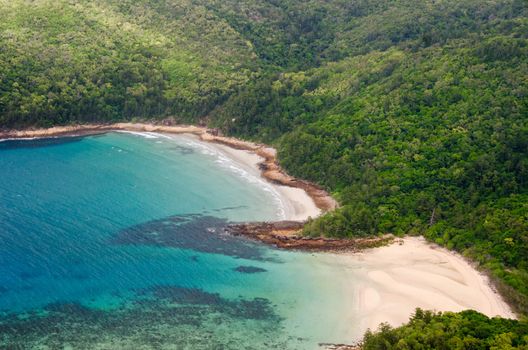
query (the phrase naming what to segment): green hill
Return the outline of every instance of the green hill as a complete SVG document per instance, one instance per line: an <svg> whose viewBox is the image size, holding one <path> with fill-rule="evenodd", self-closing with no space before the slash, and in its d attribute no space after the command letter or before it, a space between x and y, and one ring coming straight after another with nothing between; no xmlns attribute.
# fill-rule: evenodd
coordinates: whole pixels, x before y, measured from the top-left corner
<svg viewBox="0 0 528 350"><path fill-rule="evenodd" d="M0 25L0 126L49 125L74 121L96 121L125 119L133 117L178 115L184 118L202 116L236 88L248 82L258 69L252 44L246 40L225 21L202 6L189 1L56 1L40 0L32 2L17 0L1 2L2 18Z"/></svg>

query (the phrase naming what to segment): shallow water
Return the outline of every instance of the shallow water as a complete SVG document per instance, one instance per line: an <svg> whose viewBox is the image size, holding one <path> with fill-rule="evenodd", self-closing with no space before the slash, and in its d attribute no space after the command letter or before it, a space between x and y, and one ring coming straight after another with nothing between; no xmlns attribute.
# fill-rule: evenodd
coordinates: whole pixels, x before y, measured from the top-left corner
<svg viewBox="0 0 528 350"><path fill-rule="evenodd" d="M312 349L320 342L345 342L353 335L354 320L342 316L343 304L353 308L355 298L349 290L354 271L328 256L280 251L242 239L224 235L222 229L228 222L281 219L285 215L281 199L271 185L247 171L212 145L200 142L189 136L171 136L152 134L111 133L91 137L0 142L0 347L80 348L255 349Z"/></svg>

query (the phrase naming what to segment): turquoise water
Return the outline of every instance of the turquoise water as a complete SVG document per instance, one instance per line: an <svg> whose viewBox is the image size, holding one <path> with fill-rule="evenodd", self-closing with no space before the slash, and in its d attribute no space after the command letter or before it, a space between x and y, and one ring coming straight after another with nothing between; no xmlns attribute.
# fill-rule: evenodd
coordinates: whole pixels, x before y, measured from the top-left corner
<svg viewBox="0 0 528 350"><path fill-rule="evenodd" d="M271 186L211 145L200 142L190 136L171 136L152 134L111 133L91 137L0 142L0 347L15 348L73 348L238 349L311 349L321 342L341 342L349 339L353 321L340 316L344 302L354 304L349 291L350 275L346 267L325 256L281 251L239 238L226 236L222 229L228 222L281 219L284 214L280 198Z"/></svg>

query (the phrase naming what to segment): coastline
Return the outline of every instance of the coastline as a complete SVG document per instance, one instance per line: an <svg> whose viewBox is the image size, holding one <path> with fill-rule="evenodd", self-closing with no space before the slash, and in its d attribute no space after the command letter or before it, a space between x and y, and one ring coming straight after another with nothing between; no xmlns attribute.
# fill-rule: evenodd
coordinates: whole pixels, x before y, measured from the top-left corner
<svg viewBox="0 0 528 350"><path fill-rule="evenodd" d="M357 280L351 281L346 293L356 302L356 306L348 307L343 313L352 320L359 314L360 322L357 328L363 333L367 328L374 329L383 321L397 327L406 322L417 307L442 311L459 311L470 308L488 315L517 318L511 309L494 289L489 279L473 267L461 255L415 237L408 237L396 240L390 234L376 239L357 239L343 240L327 238L311 238L298 235L305 220L336 208L338 203L319 186L290 176L283 171L277 161L275 150L267 146L232 138L214 135L208 128L182 125L177 126L129 123L116 124L71 126L21 131L0 132L0 139L39 138L92 135L114 131L151 132L174 134L191 134L203 141L212 143L237 161L258 172L266 180L286 190L280 194L295 203L286 216L288 220L269 223L252 223L233 225L227 229L231 234L240 235L282 248L316 252L344 253L340 254L327 254L326 260L339 261L340 268L354 270L354 275L360 276L359 285Z"/></svg>
<svg viewBox="0 0 528 350"><path fill-rule="evenodd" d="M347 264L356 269L360 278L360 283L357 298L361 329L376 329L380 323L385 322L393 326L399 326L407 322L416 307L429 310L457 312L468 309L473 309L491 317L498 316L515 319L516 315L495 289L486 275L478 271L465 259L460 255L427 241L422 237L405 237L397 244L346 255Z"/></svg>
<svg viewBox="0 0 528 350"><path fill-rule="evenodd" d="M465 258L459 254L419 237L397 238L390 234L374 238L340 239L320 237L313 238L297 235L303 226L303 222L286 220L278 222L237 224L228 227L228 233L251 238L284 249L290 249L311 252L324 252L327 257L332 260L329 264L343 264L339 268L352 271L349 286L345 286L346 292L356 304L345 303L343 313L351 325L359 316L359 326L349 335L356 343L367 329L376 330L381 323L387 323L394 327L401 326L407 322L417 307L428 310L457 312L472 309L491 317L497 316L516 319L517 316L499 293L492 282L486 274L478 270ZM257 154L265 158L267 167L260 166L267 180L278 178L284 182L283 176L289 177L272 167L276 166L273 150L262 147ZM334 349L355 349L355 345L338 344ZM231 138L230 142L238 149L243 142ZM288 183L298 183L303 181L288 177ZM317 197L312 191L311 196L315 203ZM330 350L333 345L326 345Z"/></svg>
<svg viewBox="0 0 528 350"><path fill-rule="evenodd" d="M318 255L320 264L331 265L334 270L341 270L348 280L342 285L343 293L347 300L343 302L342 316L345 324L354 325L348 329L342 329L348 339L347 344L321 344L326 349L343 350L358 349L364 334L368 329L375 331L383 322L397 328L408 322L416 308L441 312L458 312L469 309L475 310L489 317L517 318L513 311L500 295L494 289L487 276L477 270L460 255L427 241L422 237L406 237L393 244L352 253L335 254L331 253Z"/></svg>
<svg viewBox="0 0 528 350"><path fill-rule="evenodd" d="M6 131L0 131L0 140L67 137L95 135L114 131L143 132L151 132L171 134L191 134L196 136L202 141L214 144L222 151L242 164L246 165L247 170L259 169L261 176L272 184L282 197L287 199L286 207L287 212L285 220L304 222L310 218L314 218L325 212L333 210L338 206L337 202L321 187L313 183L290 176L279 166L276 155L276 150L268 146L234 138L215 135L208 128L189 125L163 125L139 123L115 123L113 124L90 124L70 126L62 126L45 129L34 129ZM245 151L245 155L234 151Z"/></svg>
<svg viewBox="0 0 528 350"><path fill-rule="evenodd" d="M191 135L202 142L210 142L211 146L235 161L245 171L253 175L258 178L263 178L273 190L280 199L281 205L284 212L284 216L281 220L303 223L310 218L314 218L320 215L322 211L316 204L314 200L306 191L301 188L287 186L270 180L263 175L262 170L262 165L266 160L256 152L243 149L233 148L223 143L204 141L202 133L202 137Z"/></svg>

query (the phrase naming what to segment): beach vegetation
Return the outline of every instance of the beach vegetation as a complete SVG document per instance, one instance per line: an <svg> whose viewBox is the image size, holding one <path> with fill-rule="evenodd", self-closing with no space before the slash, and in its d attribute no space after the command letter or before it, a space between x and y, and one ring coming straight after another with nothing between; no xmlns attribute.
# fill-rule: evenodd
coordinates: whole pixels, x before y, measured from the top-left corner
<svg viewBox="0 0 528 350"><path fill-rule="evenodd" d="M366 331L361 347L364 350L393 350L443 349L447 350L480 349L500 350L513 349L528 349L528 323L524 321L511 320L496 317L491 318L472 310L463 311L459 313L446 312L442 313L437 313L420 309L416 309L409 322L403 326L394 328L387 324L383 324L375 331Z"/></svg>

